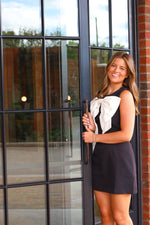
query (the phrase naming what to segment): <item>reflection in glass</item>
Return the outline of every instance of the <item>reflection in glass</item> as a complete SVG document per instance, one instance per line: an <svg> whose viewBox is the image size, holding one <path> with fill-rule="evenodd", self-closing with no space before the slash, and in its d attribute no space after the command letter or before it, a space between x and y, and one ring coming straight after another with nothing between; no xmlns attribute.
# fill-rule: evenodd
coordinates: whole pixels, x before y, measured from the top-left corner
<svg viewBox="0 0 150 225"><path fill-rule="evenodd" d="M5 105L6 109L33 109L42 108L43 103L42 88L42 55L41 40L30 39L26 40L16 39L4 39L3 44L3 51L4 71Z"/></svg>
<svg viewBox="0 0 150 225"><path fill-rule="evenodd" d="M113 0L112 9L112 22L113 40L113 47L118 48L128 48L128 0Z"/></svg>
<svg viewBox="0 0 150 225"><path fill-rule="evenodd" d="M76 0L70 0L72 1L64 0L57 0L53 1L49 0L45 0L44 3L45 23L45 34L49 36L78 36L78 1Z"/></svg>
<svg viewBox="0 0 150 225"><path fill-rule="evenodd" d="M6 115L6 121L5 119L6 127L6 139L7 161L7 165L8 183L20 183L25 182L40 181L44 179L44 154L43 131L43 113L23 113L20 112L16 113L10 113Z"/></svg>
<svg viewBox="0 0 150 225"><path fill-rule="evenodd" d="M40 35L41 33L41 9L40 0L25 0L27 1L19 0L14 0L16 1L10 0L1 0L2 8L2 34L5 35L27 35L25 36L32 35Z"/></svg>
<svg viewBox="0 0 150 225"><path fill-rule="evenodd" d="M49 113L48 117L49 141L49 157L50 175L50 179L61 179L77 177L81 177L81 162L80 141L80 113L78 112L67 111L65 112L53 112Z"/></svg>
<svg viewBox="0 0 150 225"><path fill-rule="evenodd" d="M1 128L2 130L1 126L0 127L0 185L3 184L3 177L2 173L3 175L3 169L2 171L3 166L2 161L2 149L1 136ZM0 125L1 125L1 116L0 118ZM0 222L0 224L1 224L1 223Z"/></svg>
<svg viewBox="0 0 150 225"><path fill-rule="evenodd" d="M64 183L54 184L50 185L50 224L53 225L78 225L82 225L83 224L82 217L82 191L82 186L81 182L73 182L71 183Z"/></svg>
<svg viewBox="0 0 150 225"><path fill-rule="evenodd" d="M100 220L101 222L101 217L99 208L96 201L95 196L94 197L94 210L95 220L95 224L97 224Z"/></svg>
<svg viewBox="0 0 150 225"><path fill-rule="evenodd" d="M97 92L98 91L99 91L105 75L105 69L110 56L110 52L109 50L105 50L91 49L91 73L92 89L92 98L94 98Z"/></svg>
<svg viewBox="0 0 150 225"><path fill-rule="evenodd" d="M109 19L108 4L108 0L103 1L97 0L89 0L90 18L90 45L95 46L99 46L108 47L109 45Z"/></svg>
<svg viewBox="0 0 150 225"><path fill-rule="evenodd" d="M79 42L77 41L64 41L56 40L52 41L48 40L50 41L46 41L46 60L47 64L46 69L47 73L48 103L48 107L51 108L55 108L79 106L79 56L78 58L79 52Z"/></svg>
<svg viewBox="0 0 150 225"><path fill-rule="evenodd" d="M3 198L4 200L3 191L1 188L0 191L0 225L4 225L4 205Z"/></svg>
<svg viewBox="0 0 150 225"><path fill-rule="evenodd" d="M33 186L17 188L12 188L8 189L8 206L9 212L8 210L9 220L10 224L15 225L42 225L46 225L45 201L46 197L45 196L45 186L37 185L39 186Z"/></svg>

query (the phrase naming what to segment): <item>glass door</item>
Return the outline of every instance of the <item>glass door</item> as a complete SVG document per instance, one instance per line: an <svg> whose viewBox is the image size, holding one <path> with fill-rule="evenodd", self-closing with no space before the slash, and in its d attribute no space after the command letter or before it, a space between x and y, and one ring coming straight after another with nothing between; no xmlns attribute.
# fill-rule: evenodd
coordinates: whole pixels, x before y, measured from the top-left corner
<svg viewBox="0 0 150 225"><path fill-rule="evenodd" d="M131 4L132 1L125 0L119 1L121 0L108 0L104 1L94 0L89 0L89 16L90 38L90 60L91 82L91 98L94 98L96 94L100 89L103 80L105 75L105 70L107 63L109 59L115 52L120 51L124 51L132 55L134 59L136 50L134 51L136 48L133 43L134 43L133 39L134 35L134 27L132 27L133 22L132 20L131 13L133 9L133 4ZM130 208L130 213L133 220L134 224L138 224L137 221L138 215L137 213L138 207L137 203L138 195L133 195ZM94 200L95 224L97 225L101 224L101 219L99 210L97 205L95 199ZM135 156L137 160L138 148L138 144L136 136L136 127L135 132L132 140L133 148ZM137 125L135 123L135 128ZM138 82L138 76L137 79Z"/></svg>
<svg viewBox="0 0 150 225"><path fill-rule="evenodd" d="M2 100L0 103L1 140L0 159L0 224L5 225L26 225L30 224L35 225L89 225L93 224L92 190L91 185L90 162L86 157L86 150L82 140L82 128L81 117L85 110L85 99L90 100L90 78L89 61L88 38L88 5L86 0L81 1L75 0L70 1L66 0L19 1L1 0L0 37L1 92Z"/></svg>
<svg viewBox="0 0 150 225"><path fill-rule="evenodd" d="M113 10L118 9L119 0L107 1L91 0L36 0L0 0L0 16L0 94L1 98L0 105L0 121L1 125L0 136L1 145L0 152L0 224L5 225L42 225L92 225L100 223L100 216L92 193L91 174L91 147L84 144L82 140L82 134L83 130L81 118L87 107L87 101L90 102L100 85L107 61L114 51L123 50L132 53L131 39L129 41L127 9L127 0L123 1L120 6L125 15L125 20L120 24L115 16L111 22L111 15L118 14ZM95 223L94 219L93 206L95 206Z"/></svg>

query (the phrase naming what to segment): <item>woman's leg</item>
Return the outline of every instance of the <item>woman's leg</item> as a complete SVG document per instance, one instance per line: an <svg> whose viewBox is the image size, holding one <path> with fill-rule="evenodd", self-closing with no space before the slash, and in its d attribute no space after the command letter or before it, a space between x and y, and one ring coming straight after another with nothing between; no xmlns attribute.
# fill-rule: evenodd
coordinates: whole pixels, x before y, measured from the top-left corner
<svg viewBox="0 0 150 225"><path fill-rule="evenodd" d="M101 215L102 225L115 225L115 223L113 219L111 205L111 194L103 192L98 191L94 191L94 192L98 206L99 206Z"/></svg>
<svg viewBox="0 0 150 225"><path fill-rule="evenodd" d="M133 225L132 221L129 214L129 210L131 198L131 194L111 194L111 205L113 216L114 219L117 225Z"/></svg>

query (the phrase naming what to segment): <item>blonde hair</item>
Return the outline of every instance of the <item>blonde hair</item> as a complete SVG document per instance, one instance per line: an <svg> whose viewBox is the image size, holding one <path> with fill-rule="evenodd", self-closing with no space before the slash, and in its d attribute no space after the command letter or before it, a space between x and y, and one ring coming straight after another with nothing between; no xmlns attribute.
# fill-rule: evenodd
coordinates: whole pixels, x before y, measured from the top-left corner
<svg viewBox="0 0 150 225"><path fill-rule="evenodd" d="M135 106L135 110L136 116L139 112L138 108L139 98L139 92L135 81L136 79L135 67L133 59L130 55L124 52L117 52L110 58L106 67L105 73L105 77L103 83L101 87L101 90L97 93L97 97L101 98L108 93L109 85L110 85L110 81L107 75L108 70L109 68L116 58L120 58L124 60L126 62L127 68L127 73L128 77L124 79L123 86L128 88L127 89L132 93L134 100Z"/></svg>

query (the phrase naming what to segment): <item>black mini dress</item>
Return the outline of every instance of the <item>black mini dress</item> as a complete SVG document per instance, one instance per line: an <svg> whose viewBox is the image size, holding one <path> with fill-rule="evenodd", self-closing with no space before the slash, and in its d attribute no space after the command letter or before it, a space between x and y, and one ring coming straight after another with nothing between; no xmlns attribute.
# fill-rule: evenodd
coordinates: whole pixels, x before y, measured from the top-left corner
<svg viewBox="0 0 150 225"><path fill-rule="evenodd" d="M92 174L93 190L95 190L115 194L133 194L137 193L137 188L136 169L135 158L132 146L130 142L125 142L121 143L113 144L100 143L96 143L92 156ZM106 133L116 132L120 130L120 113L119 106L115 113L111 119L111 127ZM98 114L95 118L95 121L97 125L98 129L98 133L101 134L102 132L100 121L101 106ZM121 88L109 96L117 96L119 97L122 91L126 90L125 86Z"/></svg>

